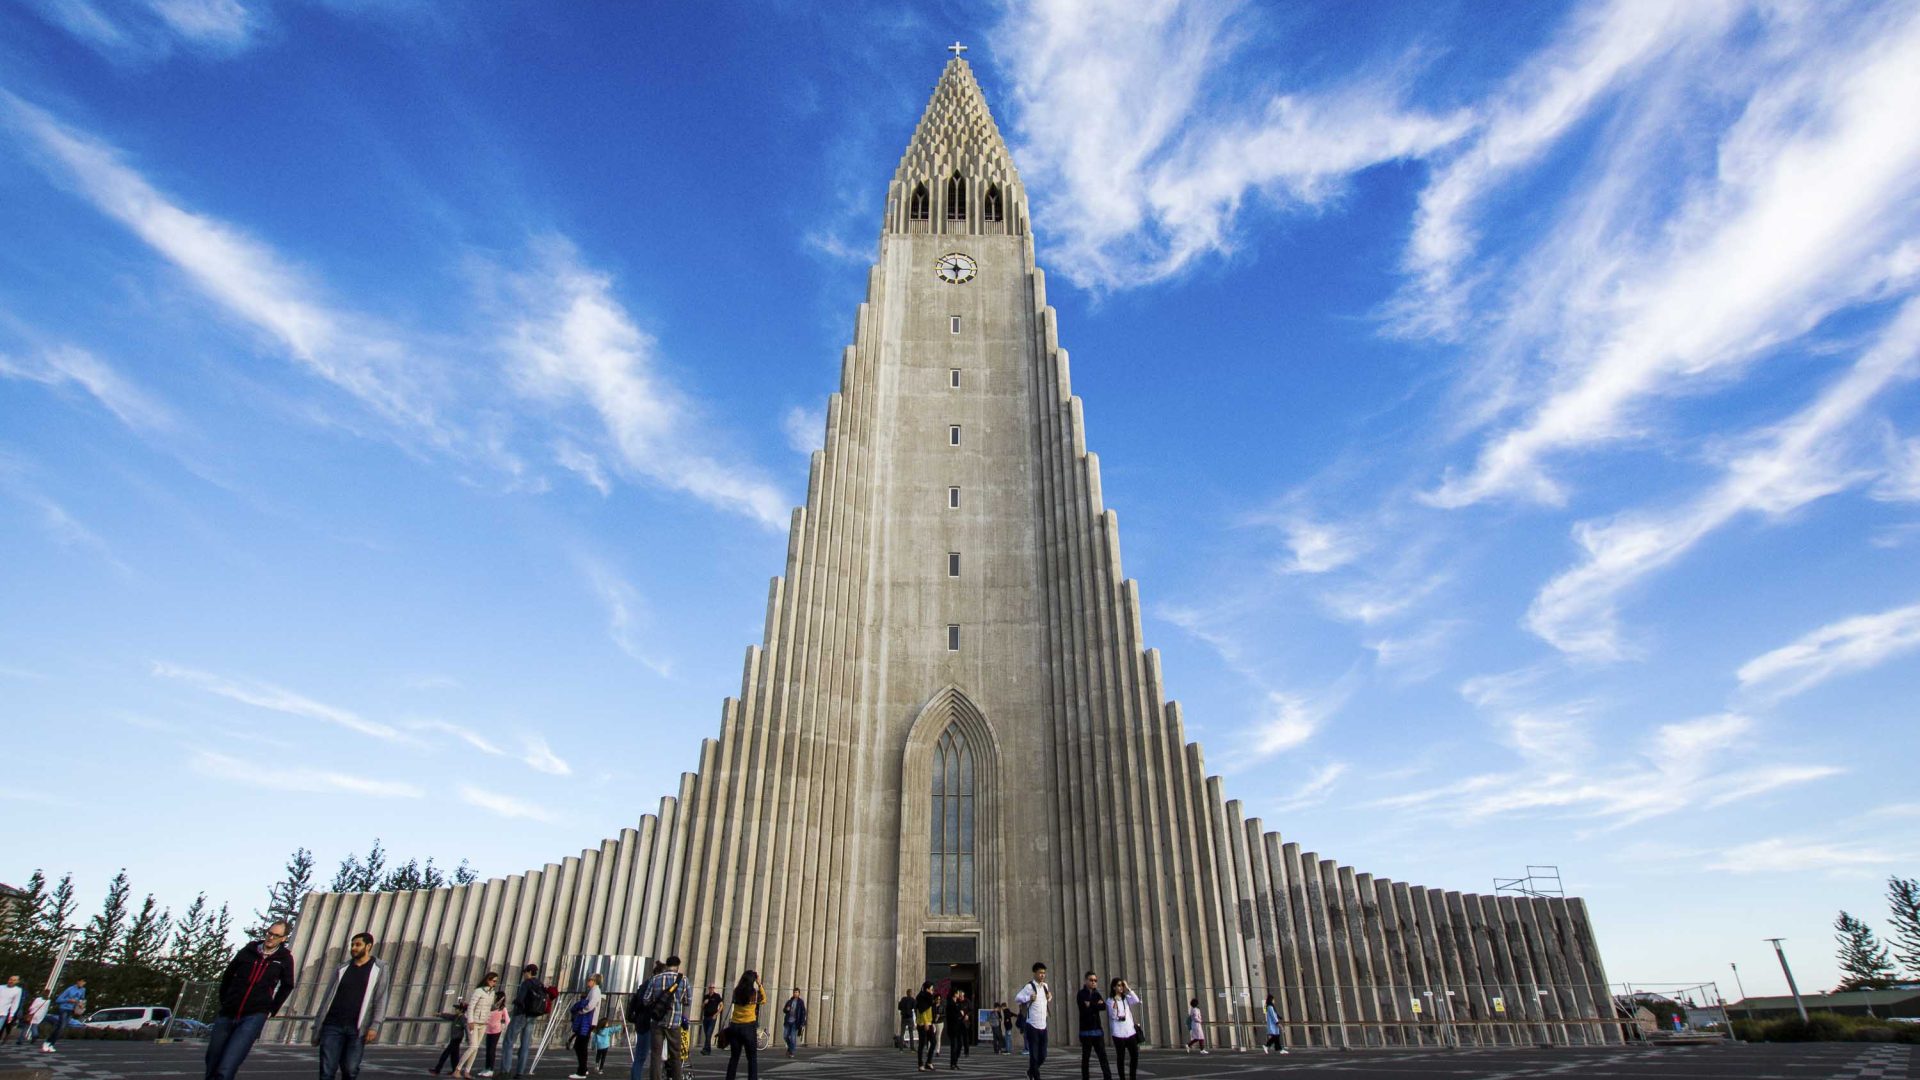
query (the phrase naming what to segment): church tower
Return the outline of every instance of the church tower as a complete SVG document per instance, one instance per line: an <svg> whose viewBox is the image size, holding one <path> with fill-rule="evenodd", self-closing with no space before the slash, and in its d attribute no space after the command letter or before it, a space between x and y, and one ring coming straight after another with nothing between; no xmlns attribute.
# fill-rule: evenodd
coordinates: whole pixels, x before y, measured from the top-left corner
<svg viewBox="0 0 1920 1080"><path fill-rule="evenodd" d="M681 956L693 982L726 986L747 967L761 972L772 1003L798 985L811 1001L814 1043L879 1046L895 1034L900 991L948 977L985 1001L1011 1000L1036 960L1050 965L1063 1016L1083 970L1128 978L1142 995L1151 1038L1176 1042L1190 998L1201 997L1209 1021L1255 1024L1272 992L1295 1044L1405 1045L1440 1037L1433 1020L1483 1020L1495 1041L1616 1041L1603 968L1580 900L1441 892L1354 872L1248 820L1205 768L1142 638L1138 586L1122 576L1117 518L1105 505L1034 247L1026 192L969 64L957 55L947 64L887 189L879 251L827 411L824 447L812 455L805 506L794 511L783 574L771 582L762 644L747 649L740 691L677 793L615 839L543 869L458 888L416 893L310 896L300 922L307 1002L353 932L370 929L395 972L396 1015L428 1015L441 989L534 961L552 973L585 956Z"/></svg>

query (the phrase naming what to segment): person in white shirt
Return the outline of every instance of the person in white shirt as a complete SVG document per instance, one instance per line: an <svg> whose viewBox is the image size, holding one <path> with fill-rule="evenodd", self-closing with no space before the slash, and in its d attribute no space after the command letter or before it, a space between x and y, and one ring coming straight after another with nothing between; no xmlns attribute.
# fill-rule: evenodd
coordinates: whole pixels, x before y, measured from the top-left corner
<svg viewBox="0 0 1920 1080"><path fill-rule="evenodd" d="M22 993L18 975L8 977L5 985L0 987L0 1042L3 1042L14 1024L21 1019Z"/></svg>
<svg viewBox="0 0 1920 1080"><path fill-rule="evenodd" d="M31 1004L25 1011L20 1034L15 1045L24 1044L37 1035L37 1030L50 1006L49 999L41 994L35 996Z"/></svg>
<svg viewBox="0 0 1920 1080"><path fill-rule="evenodd" d="M1027 1075L1032 1080L1038 1080L1040 1067L1046 1059L1048 1016L1052 990L1047 984L1047 969L1044 963L1036 962L1032 967L1033 979L1014 997L1016 1011L1024 1010L1021 1025L1029 1052Z"/></svg>
<svg viewBox="0 0 1920 1080"><path fill-rule="evenodd" d="M1137 1080L1141 1033L1134 1013L1142 1001L1124 979L1116 978L1111 981L1106 1007L1110 1030L1116 1049L1116 1066L1119 1072L1119 1080Z"/></svg>

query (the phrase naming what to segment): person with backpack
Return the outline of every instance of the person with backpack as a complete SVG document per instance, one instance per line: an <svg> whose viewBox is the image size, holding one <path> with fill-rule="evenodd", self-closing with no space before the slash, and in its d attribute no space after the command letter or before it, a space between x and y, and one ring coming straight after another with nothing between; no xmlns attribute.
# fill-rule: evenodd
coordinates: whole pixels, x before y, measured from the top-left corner
<svg viewBox="0 0 1920 1080"><path fill-rule="evenodd" d="M1200 1054L1209 1054L1206 1044L1203 1016L1198 997L1191 999L1188 1020L1188 1039L1185 1050L1190 1053L1197 1047Z"/></svg>
<svg viewBox="0 0 1920 1080"><path fill-rule="evenodd" d="M691 996L687 981L681 972L681 958L670 954L630 1003L628 1018L637 1029L647 1032L647 1052L644 1058L635 1056L630 1080L658 1080L662 1072L660 1065L663 1059L666 1080L679 1080L683 1075L683 1060L680 1053L682 1032L688 1027Z"/></svg>
<svg viewBox="0 0 1920 1080"><path fill-rule="evenodd" d="M1049 1008L1052 992L1047 982L1047 967L1042 961L1032 964L1032 979L1016 996L1014 1004L1020 1016L1020 1027L1025 1039L1029 1059L1027 1073L1030 1080L1039 1080L1039 1071L1047 1056Z"/></svg>
<svg viewBox="0 0 1920 1080"><path fill-rule="evenodd" d="M530 1042L538 1021L550 1012L551 1000L546 987L539 979L539 965L529 963L523 968L522 977L516 988L511 1004L509 1021L506 1030L506 1051L502 1064L511 1067L513 1080L518 1080L530 1072Z"/></svg>
<svg viewBox="0 0 1920 1080"><path fill-rule="evenodd" d="M451 1025L448 1042L434 1065L429 1071L432 1075L440 1075L443 1068L450 1069L455 1076L459 1075L458 1067L466 1031L465 1013L468 1002L463 998L456 1001L452 1009L437 1014L440 1019L448 1021Z"/></svg>
<svg viewBox="0 0 1920 1080"><path fill-rule="evenodd" d="M603 1000L600 975L596 973L587 975L585 992L569 1008L570 1029L572 1036L572 1048L576 1055L578 1066L576 1073L570 1074L568 1080L586 1080L590 1075L588 1060L592 1036Z"/></svg>

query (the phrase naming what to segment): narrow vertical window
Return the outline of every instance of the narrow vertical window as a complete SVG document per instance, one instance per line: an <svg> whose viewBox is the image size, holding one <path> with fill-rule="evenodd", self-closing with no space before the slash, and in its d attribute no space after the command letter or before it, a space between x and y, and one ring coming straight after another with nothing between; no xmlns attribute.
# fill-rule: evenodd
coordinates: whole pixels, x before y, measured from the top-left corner
<svg viewBox="0 0 1920 1080"><path fill-rule="evenodd" d="M961 443L961 427L958 425L951 425L949 429L949 437L950 445L958 447Z"/></svg>
<svg viewBox="0 0 1920 1080"><path fill-rule="evenodd" d="M932 762L929 885L929 913L935 915L974 915L975 796L974 767L969 748L956 727L949 727L936 744Z"/></svg>
<svg viewBox="0 0 1920 1080"><path fill-rule="evenodd" d="M950 509L957 509L960 505L960 488L956 486L948 487L948 499L947 504Z"/></svg>
<svg viewBox="0 0 1920 1080"><path fill-rule="evenodd" d="M950 316L950 334L960 334L961 319L960 315Z"/></svg>
<svg viewBox="0 0 1920 1080"><path fill-rule="evenodd" d="M987 190L983 200L983 220L989 222L999 222L1003 220L1003 211L1001 191L997 185L991 185Z"/></svg>
<svg viewBox="0 0 1920 1080"><path fill-rule="evenodd" d="M947 627L947 646L949 652L957 652L960 648L960 625L950 623Z"/></svg>
<svg viewBox="0 0 1920 1080"><path fill-rule="evenodd" d="M908 213L909 220L927 220L930 216L930 200L928 190L925 183L919 183L915 188L910 198Z"/></svg>
<svg viewBox="0 0 1920 1080"><path fill-rule="evenodd" d="M950 370L950 387L955 388L959 388L961 384L961 369L955 368Z"/></svg>
<svg viewBox="0 0 1920 1080"><path fill-rule="evenodd" d="M955 578L960 577L960 563L961 557L959 552L950 552L948 555L948 576Z"/></svg>
<svg viewBox="0 0 1920 1080"><path fill-rule="evenodd" d="M950 221L964 221L967 216L966 197L966 182L957 172L948 180L946 218Z"/></svg>

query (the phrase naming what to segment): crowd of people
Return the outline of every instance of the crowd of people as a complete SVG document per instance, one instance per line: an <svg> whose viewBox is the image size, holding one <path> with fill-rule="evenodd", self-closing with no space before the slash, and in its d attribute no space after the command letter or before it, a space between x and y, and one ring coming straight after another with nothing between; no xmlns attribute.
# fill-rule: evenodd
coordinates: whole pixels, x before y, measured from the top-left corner
<svg viewBox="0 0 1920 1080"><path fill-rule="evenodd" d="M585 989L563 1009L576 1067L569 1080L604 1074L607 1056L620 1032L629 1032L633 1055L628 1080L681 1080L692 1045L694 996L676 955L654 964L646 980L627 994L624 1011L615 1016L598 974L587 975ZM561 993L542 979L538 965L526 964L510 996L493 970L443 1014L450 1036L430 1072L460 1078L489 1078L501 1066L515 1079L533 1075L536 1042L550 1023ZM234 1080L268 1019L277 1014L295 989L295 965L286 922L274 922L261 940L243 945L223 971L205 1057L205 1080ZM365 1047L377 1042L388 1017L389 973L374 953L375 939L366 931L352 936L346 960L331 974L314 1019L310 1041L317 1050L320 1080L358 1080ZM1140 998L1125 978L1114 978L1104 987L1090 970L1074 998L1074 1030L1081 1048L1081 1080L1091 1080L1091 1063L1098 1060L1102 1080L1136 1080L1144 1032ZM915 1049L917 1071L934 1071L938 1048L948 1049L948 1070L958 1070L979 1039L981 1011L963 986L928 982L900 997L900 1047ZM699 1001L700 1054L728 1053L727 1080L735 1080L743 1057L748 1080L757 1080L761 1013L768 999L757 971L746 970L725 996L711 983ZM1013 1054L1013 1036L1019 1034L1029 1080L1038 1080L1048 1056L1054 997L1045 963L1037 963L1012 1001L991 1003L985 1016L994 1054ZM62 1030L86 1010L86 979L78 979L50 999L43 994L28 999L17 975L0 987L0 1043L15 1035L16 1046L43 1037L42 1053L54 1053ZM788 1057L796 1056L808 1023L808 1002L797 986L781 1007L781 1029ZM1271 994L1265 999L1266 1052L1288 1053L1278 1009ZM1199 998L1192 998L1187 1017L1187 1051L1209 1053Z"/></svg>

